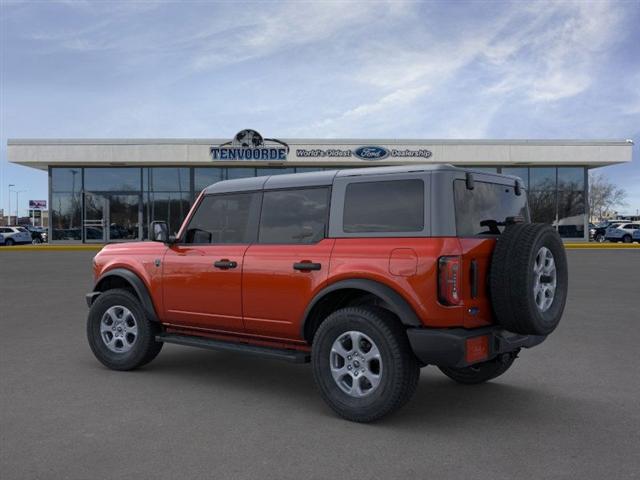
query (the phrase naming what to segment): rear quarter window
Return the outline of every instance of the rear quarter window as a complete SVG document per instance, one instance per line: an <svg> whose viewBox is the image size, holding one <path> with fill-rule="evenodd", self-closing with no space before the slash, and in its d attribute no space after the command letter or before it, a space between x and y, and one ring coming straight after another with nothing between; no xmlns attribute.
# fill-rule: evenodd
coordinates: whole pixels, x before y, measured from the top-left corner
<svg viewBox="0 0 640 480"><path fill-rule="evenodd" d="M345 194L343 220L343 232L348 233L405 232L421 232L424 228L424 213L425 209L424 182L420 179L411 179L407 180L399 180L364 182L351 183L347 186Z"/></svg>
<svg viewBox="0 0 640 480"><path fill-rule="evenodd" d="M476 181L473 190L467 190L465 180L454 180L454 189L457 236L495 235L503 232L507 218L519 216L523 217L525 221L529 222L529 214L526 194L516 195L512 186Z"/></svg>

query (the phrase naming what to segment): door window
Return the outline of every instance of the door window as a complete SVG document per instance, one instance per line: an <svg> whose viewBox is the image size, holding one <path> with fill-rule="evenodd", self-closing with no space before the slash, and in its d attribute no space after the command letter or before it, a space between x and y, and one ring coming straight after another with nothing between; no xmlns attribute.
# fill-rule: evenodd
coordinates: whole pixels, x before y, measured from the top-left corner
<svg viewBox="0 0 640 480"><path fill-rule="evenodd" d="M259 242L266 244L312 244L324 239L328 215L329 195L329 188L308 188L306 189L295 189L264 192L259 234Z"/></svg>
<svg viewBox="0 0 640 480"><path fill-rule="evenodd" d="M237 194L211 195L204 197L190 221L185 236L185 243L190 244L245 244L255 241L260 198L260 193L239 193Z"/></svg>

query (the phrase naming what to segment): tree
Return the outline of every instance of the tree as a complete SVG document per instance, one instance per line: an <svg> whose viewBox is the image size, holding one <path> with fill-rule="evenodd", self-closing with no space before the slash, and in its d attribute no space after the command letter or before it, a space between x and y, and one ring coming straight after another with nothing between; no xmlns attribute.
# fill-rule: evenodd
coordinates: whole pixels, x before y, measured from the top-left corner
<svg viewBox="0 0 640 480"><path fill-rule="evenodd" d="M610 216L614 213L614 208L626 205L625 200L627 194L625 190L610 182L608 178L603 173L590 173L589 178L589 201L591 217L601 220Z"/></svg>

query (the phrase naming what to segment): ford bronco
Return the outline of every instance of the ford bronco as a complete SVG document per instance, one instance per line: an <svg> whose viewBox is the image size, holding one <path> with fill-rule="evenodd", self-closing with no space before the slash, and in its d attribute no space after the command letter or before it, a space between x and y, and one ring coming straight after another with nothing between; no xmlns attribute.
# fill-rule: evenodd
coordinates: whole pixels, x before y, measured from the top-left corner
<svg viewBox="0 0 640 480"><path fill-rule="evenodd" d="M409 400L416 388L421 368L432 364L457 383L476 384L498 377L511 367L521 349L539 345L557 326L566 303L568 281L564 246L551 225L530 223L525 189L519 178L440 165L363 168L220 181L203 190L178 233L170 236L165 222L153 222L150 227L152 241L106 245L94 258L95 287L86 297L90 308L86 330L91 349L100 362L114 370L128 370L143 366L155 358L166 343L230 351L295 362L310 362L321 396L336 413L351 421L371 422L393 412Z"/></svg>

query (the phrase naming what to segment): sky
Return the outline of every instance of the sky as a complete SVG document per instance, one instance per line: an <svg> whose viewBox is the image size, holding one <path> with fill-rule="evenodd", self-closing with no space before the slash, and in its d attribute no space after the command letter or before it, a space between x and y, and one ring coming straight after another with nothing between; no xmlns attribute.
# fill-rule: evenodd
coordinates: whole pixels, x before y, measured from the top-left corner
<svg viewBox="0 0 640 480"><path fill-rule="evenodd" d="M291 2L189 1L26 1L0 0L0 207L8 208L8 183L20 192L20 213L26 213L27 199L47 199L47 173L7 163L7 138L178 138L229 138L243 128L253 128L272 138L328 138L573 139L635 139L632 163L601 170L628 192L627 205L619 211L635 214L640 201L640 0L560 2L442 1Z"/></svg>

